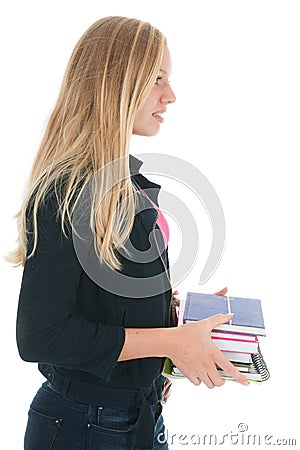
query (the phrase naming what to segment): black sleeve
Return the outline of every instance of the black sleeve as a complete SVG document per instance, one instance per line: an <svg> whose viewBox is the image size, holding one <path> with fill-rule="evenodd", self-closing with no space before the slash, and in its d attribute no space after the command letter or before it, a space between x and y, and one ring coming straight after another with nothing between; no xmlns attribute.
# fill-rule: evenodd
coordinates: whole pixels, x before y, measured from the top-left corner
<svg viewBox="0 0 300 450"><path fill-rule="evenodd" d="M27 361L46 363L71 369L81 370L92 373L108 381L115 366L125 340L125 331L123 327L104 325L100 323L92 323L76 314L76 300L77 290L82 272L82 268L77 258L73 245L72 236L66 238L62 233L60 220L56 219L56 208L53 202L38 213L38 247L33 257L26 259L20 293L17 321L17 343L21 358ZM28 251L32 249L33 234L28 232Z"/></svg>

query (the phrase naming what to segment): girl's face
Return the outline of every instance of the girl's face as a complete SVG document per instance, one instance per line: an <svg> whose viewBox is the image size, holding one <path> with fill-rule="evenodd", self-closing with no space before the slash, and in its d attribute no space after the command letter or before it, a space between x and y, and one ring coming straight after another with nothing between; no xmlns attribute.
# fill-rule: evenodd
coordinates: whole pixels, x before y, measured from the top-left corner
<svg viewBox="0 0 300 450"><path fill-rule="evenodd" d="M134 122L133 130L133 134L144 136L154 136L160 131L160 125L164 122L164 118L162 116L166 111L167 105L176 101L175 95L169 84L169 77L171 73L171 58L167 45L165 47L160 70L154 85L148 96L141 107L137 112Z"/></svg>

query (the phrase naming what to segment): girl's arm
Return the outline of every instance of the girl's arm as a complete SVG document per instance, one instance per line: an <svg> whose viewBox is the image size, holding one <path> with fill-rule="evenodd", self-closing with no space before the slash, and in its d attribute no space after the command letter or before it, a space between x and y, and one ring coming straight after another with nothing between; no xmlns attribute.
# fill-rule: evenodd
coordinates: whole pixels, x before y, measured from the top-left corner
<svg viewBox="0 0 300 450"><path fill-rule="evenodd" d="M50 201L41 209L38 218L38 245L35 254L26 260L23 275L20 293L17 320L17 343L19 352L22 359L32 362L42 362L76 370L83 370L109 380L123 346L125 337L124 326L112 326L93 322L82 317L77 312L76 304L78 287L84 275L74 249L71 235L68 239L62 234L60 220L56 220L57 210L57 205L54 200ZM30 253L33 243L33 234L28 231L28 250Z"/></svg>
<svg viewBox="0 0 300 450"><path fill-rule="evenodd" d="M248 385L248 381L230 362L218 348L213 343L210 337L212 329L230 320L232 315L217 314L204 320L185 324L176 328L140 329L125 329L125 341L119 357L118 361L147 357L169 357L180 371L195 385L199 385L202 381L210 388L223 385L225 380L219 375L216 366L217 365L233 377L240 383L244 385Z"/></svg>

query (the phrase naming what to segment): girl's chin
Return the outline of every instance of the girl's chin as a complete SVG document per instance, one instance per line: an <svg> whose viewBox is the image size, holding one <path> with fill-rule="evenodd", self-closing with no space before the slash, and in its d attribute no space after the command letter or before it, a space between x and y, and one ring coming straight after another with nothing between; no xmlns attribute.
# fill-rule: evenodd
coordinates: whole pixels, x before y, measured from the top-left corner
<svg viewBox="0 0 300 450"><path fill-rule="evenodd" d="M158 134L160 130L160 127L158 123L158 126L149 128L139 129L133 129L133 133L131 133L135 135L149 137L154 136Z"/></svg>

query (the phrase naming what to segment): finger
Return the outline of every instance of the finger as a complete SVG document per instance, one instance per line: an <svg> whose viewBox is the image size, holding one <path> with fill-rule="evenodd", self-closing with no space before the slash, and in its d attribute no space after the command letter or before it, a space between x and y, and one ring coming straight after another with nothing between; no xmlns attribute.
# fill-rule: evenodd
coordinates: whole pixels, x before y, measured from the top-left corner
<svg viewBox="0 0 300 450"><path fill-rule="evenodd" d="M182 372L187 379L192 383L197 386L201 384L201 379L195 372L191 374L192 373L186 373L185 370L182 370Z"/></svg>
<svg viewBox="0 0 300 450"><path fill-rule="evenodd" d="M212 389L216 386L215 385L208 374L203 374L201 378L204 383L209 389Z"/></svg>
<svg viewBox="0 0 300 450"><path fill-rule="evenodd" d="M196 377L196 381L197 379L196 384L198 387L201 383L201 378L200 377Z"/></svg>
<svg viewBox="0 0 300 450"><path fill-rule="evenodd" d="M228 290L228 289L229 288L225 287L223 289L215 293L215 295L220 295L225 296L227 294Z"/></svg>
<svg viewBox="0 0 300 450"><path fill-rule="evenodd" d="M207 378L203 379L204 383L208 378L208 385L206 382L207 387L211 388L216 386L218 387L222 386L225 382L225 380L223 379L218 371L216 366L214 362L212 360L208 367L205 375L207 375Z"/></svg>
<svg viewBox="0 0 300 450"><path fill-rule="evenodd" d="M220 325L224 324L228 322L233 318L233 314L218 314L208 317L208 320L210 323L211 328L215 328Z"/></svg>
<svg viewBox="0 0 300 450"><path fill-rule="evenodd" d="M213 365L213 367L206 373L202 373L199 378L201 378L201 380L209 389L213 389L214 387L218 387L222 386L225 382L225 381L220 375L217 370L215 365Z"/></svg>
<svg viewBox="0 0 300 450"><path fill-rule="evenodd" d="M222 383L221 378L217 371L216 367L212 359L208 364L203 365L199 365L201 366L197 368L196 374L196 378L200 379L209 389L215 388L214 387L219 384Z"/></svg>
<svg viewBox="0 0 300 450"><path fill-rule="evenodd" d="M225 382L225 381L221 376L218 371L215 365L214 365L213 369L208 373L208 375L210 379L214 385L214 386L219 387L223 386Z"/></svg>
<svg viewBox="0 0 300 450"><path fill-rule="evenodd" d="M196 376L197 377L187 377L191 383L192 382L195 386L199 386L201 383L201 378Z"/></svg>
<svg viewBox="0 0 300 450"><path fill-rule="evenodd" d="M250 383L249 382L245 376L226 358L222 352L218 350L218 352L216 352L215 363L229 375L233 377L236 381L244 385L248 385Z"/></svg>
<svg viewBox="0 0 300 450"><path fill-rule="evenodd" d="M196 378L197 381L193 384L195 384L199 382L199 385L202 381L209 389L211 389L215 387L215 385L212 381L207 372L203 371L202 370Z"/></svg>

